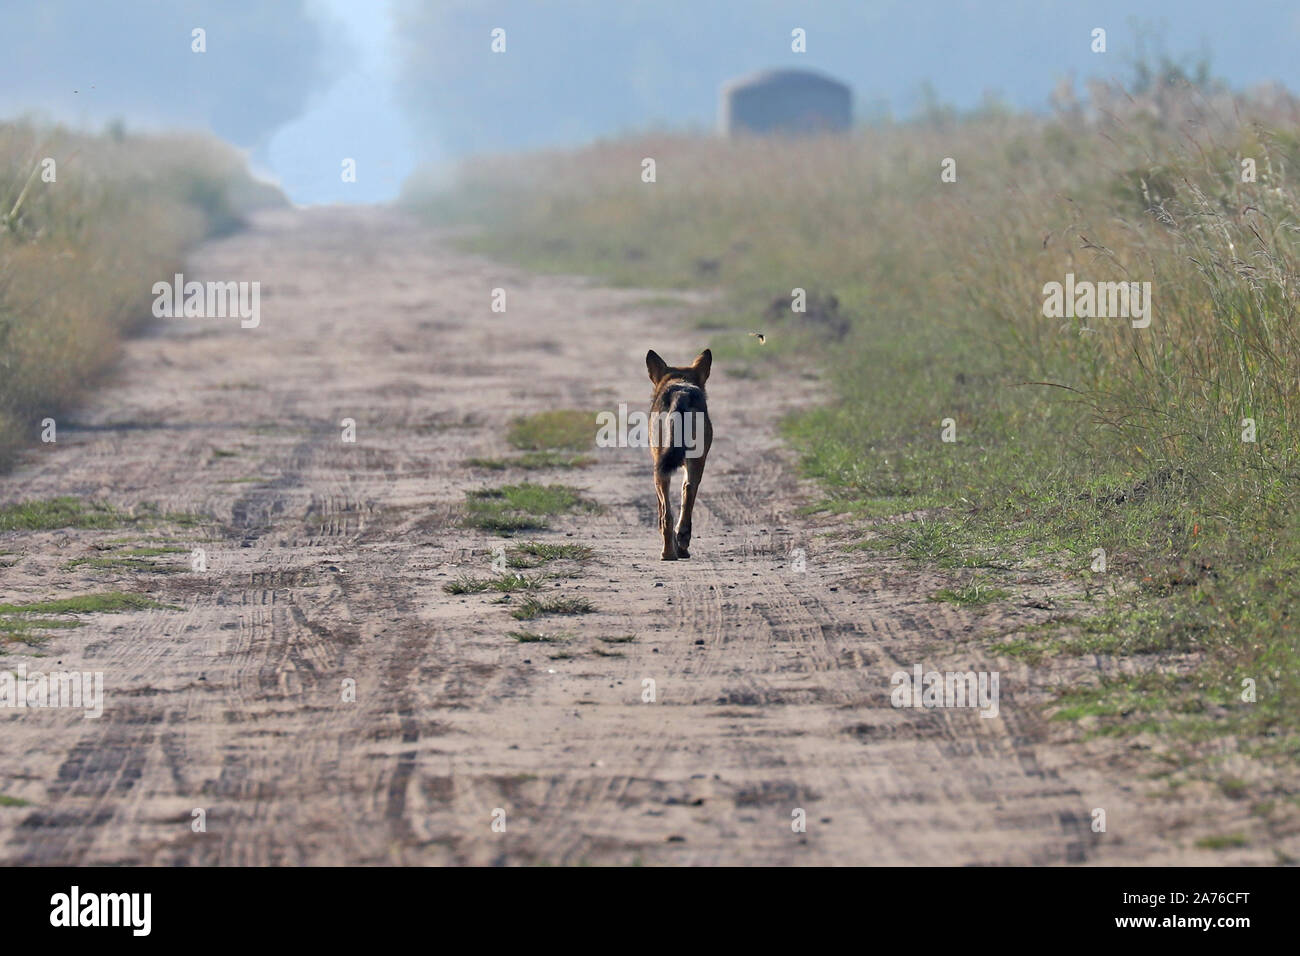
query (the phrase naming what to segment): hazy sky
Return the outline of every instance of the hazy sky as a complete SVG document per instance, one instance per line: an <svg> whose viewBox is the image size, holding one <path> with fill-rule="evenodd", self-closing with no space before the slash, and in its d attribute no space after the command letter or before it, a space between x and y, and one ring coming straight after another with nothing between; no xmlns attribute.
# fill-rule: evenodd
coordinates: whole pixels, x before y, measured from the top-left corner
<svg viewBox="0 0 1300 956"><path fill-rule="evenodd" d="M834 75L853 87L859 116L884 109L901 118L915 109L926 81L943 101L970 108L989 91L1018 106L1039 110L1062 76L1086 77L1127 77L1138 34L1155 37L1174 58L1208 52L1213 72L1238 88L1273 80L1300 91L1300 1L1291 0L756 0L65 0L0 0L0 117L30 112L92 128L120 116L130 125L205 127L241 146L299 202L372 201L391 198L417 161L447 161L482 151L565 144L652 126L713 128L720 84L737 75L772 66L802 66ZM1108 53L1090 52L1091 30L1107 29ZM357 160L358 182L344 183L339 174L344 157ZM208 53L191 53L192 28L206 28ZM807 30L807 54L790 51L790 30ZM492 54L490 31L506 29L506 53Z"/></svg>
<svg viewBox="0 0 1300 956"><path fill-rule="evenodd" d="M332 85L314 103L311 109L280 129L269 144L267 162L295 202L341 201L372 202L392 199L417 161L416 145L396 100L398 68L392 18L387 0L321 0L329 15L342 23L352 47L352 58L340 69ZM343 157L357 160L356 183L344 183L340 175Z"/></svg>
<svg viewBox="0 0 1300 956"><path fill-rule="evenodd" d="M201 127L249 148L262 146L277 128L301 113L309 99L332 83L331 66L348 58L345 36L322 16L314 0L0 0L0 116L32 112L64 122L93 126L119 116L129 125ZM192 30L205 30L206 53L192 52Z"/></svg>

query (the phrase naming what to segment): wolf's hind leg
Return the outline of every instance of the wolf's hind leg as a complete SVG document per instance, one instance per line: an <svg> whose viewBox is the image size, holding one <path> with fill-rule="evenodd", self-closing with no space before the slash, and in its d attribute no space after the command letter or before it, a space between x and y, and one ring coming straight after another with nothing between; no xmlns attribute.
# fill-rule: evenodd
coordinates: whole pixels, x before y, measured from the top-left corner
<svg viewBox="0 0 1300 956"><path fill-rule="evenodd" d="M686 458L681 493L681 509L677 525L676 533L678 556L682 558L689 558L689 546L692 534L692 522L693 508L704 468L704 458Z"/></svg>
<svg viewBox="0 0 1300 956"><path fill-rule="evenodd" d="M677 540L673 529L669 493L670 475L661 472L656 468L654 477L658 504L659 527L663 542L663 548L661 556L663 560L676 560L678 556Z"/></svg>

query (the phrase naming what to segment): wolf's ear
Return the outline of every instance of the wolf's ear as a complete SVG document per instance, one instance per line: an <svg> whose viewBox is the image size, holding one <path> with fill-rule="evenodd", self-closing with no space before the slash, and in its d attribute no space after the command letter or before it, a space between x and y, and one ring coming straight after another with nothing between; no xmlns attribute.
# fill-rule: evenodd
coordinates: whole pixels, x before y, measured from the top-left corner
<svg viewBox="0 0 1300 956"><path fill-rule="evenodd" d="M649 376L652 383L657 385L660 379L664 376L667 371L668 367L665 361L653 350L648 350L646 357L646 363Z"/></svg>
<svg viewBox="0 0 1300 956"><path fill-rule="evenodd" d="M705 349L693 362L691 368L695 370L700 384L703 385L708 377L710 372L712 359L711 350Z"/></svg>

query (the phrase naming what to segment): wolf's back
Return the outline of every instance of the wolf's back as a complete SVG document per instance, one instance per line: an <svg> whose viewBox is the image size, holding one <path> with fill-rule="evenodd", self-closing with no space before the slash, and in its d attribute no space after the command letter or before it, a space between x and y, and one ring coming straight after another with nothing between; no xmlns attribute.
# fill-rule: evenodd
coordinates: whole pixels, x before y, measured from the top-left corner
<svg viewBox="0 0 1300 956"><path fill-rule="evenodd" d="M661 440L665 450L658 460L659 473L668 474L681 467L685 459L687 447L683 433L683 424L688 416L699 416L697 422L702 423L707 415L707 404L704 391L696 385L683 383L670 385L651 411L660 428ZM704 430L702 424L692 429L695 444L704 441Z"/></svg>

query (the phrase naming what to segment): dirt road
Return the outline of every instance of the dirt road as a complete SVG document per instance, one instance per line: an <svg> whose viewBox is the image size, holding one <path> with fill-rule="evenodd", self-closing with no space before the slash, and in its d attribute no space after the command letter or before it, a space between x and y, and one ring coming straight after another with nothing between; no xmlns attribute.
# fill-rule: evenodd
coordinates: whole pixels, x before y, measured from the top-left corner
<svg viewBox="0 0 1300 956"><path fill-rule="evenodd" d="M1039 714L1049 684L1079 677L983 658L978 636L1036 622L1048 614L1015 601L976 611L927 600L944 579L866 551L843 551L838 518L800 514L813 492L797 481L773 422L815 380L736 378L717 360L708 386L717 435L697 507L691 561L659 562L647 450L598 448L591 468L524 473L467 468L466 458L505 455L507 423L536 408L614 409L646 403L645 349L684 364L706 337L646 294L533 275L450 251L435 233L389 210L276 211L245 233L202 246L188 263L186 278L261 281L261 326L248 330L232 319L167 320L128 345L115 380L0 485L0 504L73 494L140 516L151 502L164 517L121 527L0 533L0 603L115 591L145 594L167 607L83 616L84 627L50 632L45 645L0 645L0 668L102 670L107 702L99 720L65 709L0 711L0 862L191 864L898 864L1273 862L1263 849L1196 850L1198 833L1232 831L1249 811L1195 790L1155 799L1138 746L1078 741ZM531 623L574 636L564 644L520 643L507 635L521 626L495 593L452 596L442 588L464 574L491 575L493 535L458 527L466 492L524 480L571 483L604 507L516 539L590 545L594 559L542 592L588 599L596 613ZM889 676L919 663L927 670L999 670L1001 707L992 720L969 708L894 709ZM157 542L206 552L207 572L162 573L76 560ZM489 311L491 288L507 289L507 312ZM1092 832L1092 808L1106 809L1107 832ZM355 419L356 443L341 441L342 419ZM1026 579L1021 598L1051 587Z"/></svg>

